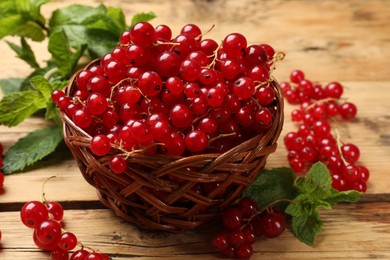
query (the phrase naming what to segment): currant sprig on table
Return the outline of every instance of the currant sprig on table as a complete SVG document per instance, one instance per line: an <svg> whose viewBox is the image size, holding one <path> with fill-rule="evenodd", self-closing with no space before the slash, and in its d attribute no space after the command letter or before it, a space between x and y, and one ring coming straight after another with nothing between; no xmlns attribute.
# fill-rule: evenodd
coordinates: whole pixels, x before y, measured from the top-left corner
<svg viewBox="0 0 390 260"><path fill-rule="evenodd" d="M288 152L287 158L293 170L297 173L304 173L314 163L320 161L326 165L330 172L333 180L332 186L339 191L353 189L362 192L366 192L369 175L369 170L363 165L357 163L360 156L360 150L357 145L350 143L344 143L337 128L342 122L347 122L355 119L357 112L357 108L355 104L343 98L344 87L338 82L331 82L324 86L306 79L304 73L300 70L294 70L290 76L290 82L282 82L281 86L285 99L292 104L300 105L300 107L295 109L291 112L291 119L298 124L298 130L287 133L284 138L284 142Z"/></svg>
<svg viewBox="0 0 390 260"><path fill-rule="evenodd" d="M42 201L31 201L26 203L22 208L20 214L21 220L24 225L34 230L33 235L33 240L36 246L41 249L46 251L50 251L51 259L54 260L68 260L70 251L74 250L77 246L81 247L80 249L72 252L70 256L70 260L106 260L110 259L108 255L90 249L89 252L86 247L77 239L76 235L71 232L67 231L62 228L64 211L62 206L60 203L52 201L46 201L45 194L46 193L42 192Z"/></svg>

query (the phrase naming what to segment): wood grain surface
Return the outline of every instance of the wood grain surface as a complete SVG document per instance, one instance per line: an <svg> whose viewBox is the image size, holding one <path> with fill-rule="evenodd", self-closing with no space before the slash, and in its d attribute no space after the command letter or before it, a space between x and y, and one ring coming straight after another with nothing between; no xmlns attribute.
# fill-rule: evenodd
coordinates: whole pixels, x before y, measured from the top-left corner
<svg viewBox="0 0 390 260"><path fill-rule="evenodd" d="M261 239L254 244L254 259L390 259L390 101L390 1L382 0L311 1L211 0L169 0L165 1L151 0L105 0L104 5L124 8L129 23L132 15L138 12L154 11L157 15L152 25L168 24L176 35L185 23L195 23L205 30L215 25L209 36L220 41L229 33L236 31L245 35L250 43L268 43L278 50L286 53L286 58L278 64L274 75L280 81L287 80L292 69L303 69L309 79L323 83L339 80L345 87L344 96L356 104L359 110L357 119L338 126L344 142L354 142L362 150L359 162L369 167L371 175L367 192L359 203L338 205L331 211L323 211L324 230L318 238L316 246L310 247L298 241L289 230L277 239ZM66 229L75 233L83 243L109 254L114 259L216 259L220 258L209 246L210 236L216 229L202 229L176 234L146 231L124 222L98 201L95 190L85 182L69 152L64 151L55 154L23 173L6 176L4 190L0 197L0 229L3 234L0 246L0 259L50 259L49 255L37 249L32 240L32 232L19 221L19 209L27 201L40 199L42 182L52 175L58 176L45 187L48 200L58 201L64 204ZM31 69L16 57L5 43L0 41L1 61L0 78L27 76ZM46 123L40 118L33 116L17 127L9 128L0 125L0 141L6 149L32 130L44 127ZM75 3L97 6L101 1L84 0L80 1L68 0L49 3L42 10L48 18L53 10ZM279 142L278 150L267 160L267 168L287 166L286 153L283 143ZM41 43L34 43L33 47L41 64L50 57ZM289 114L293 106L286 105L286 120L282 136L296 127L291 121ZM6 38L10 41L17 41L12 38Z"/></svg>

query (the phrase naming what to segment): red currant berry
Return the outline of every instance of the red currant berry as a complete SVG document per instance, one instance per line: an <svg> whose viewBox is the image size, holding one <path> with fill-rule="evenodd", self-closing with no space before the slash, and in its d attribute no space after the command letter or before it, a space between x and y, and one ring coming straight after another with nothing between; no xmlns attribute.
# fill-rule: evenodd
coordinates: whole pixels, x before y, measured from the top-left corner
<svg viewBox="0 0 390 260"><path fill-rule="evenodd" d="M243 222L243 215L241 211L237 208L232 207L232 208L227 209L224 213L222 218L223 222L225 228L229 230L233 230L238 228L241 227L241 226Z"/></svg>
<svg viewBox="0 0 390 260"><path fill-rule="evenodd" d="M127 168L127 164L126 159L118 155L112 157L109 163L109 166L112 171L117 174L121 174L125 172Z"/></svg>
<svg viewBox="0 0 390 260"><path fill-rule="evenodd" d="M169 114L169 118L171 123L174 127L180 128L184 128L190 126L192 122L193 118L193 116L190 108L187 106L183 104L178 104L174 106L170 110Z"/></svg>
<svg viewBox="0 0 390 260"><path fill-rule="evenodd" d="M48 219L48 210L44 204L38 201L30 201L32 202L27 202L22 208L20 213L21 219L24 225L30 228L36 229L42 222Z"/></svg>
<svg viewBox="0 0 390 260"><path fill-rule="evenodd" d="M332 82L327 85L326 84L325 91L325 95L328 97L332 98L336 98L337 99L341 97L343 93L343 86L338 82Z"/></svg>
<svg viewBox="0 0 390 260"><path fill-rule="evenodd" d="M185 137L185 142L186 148L188 151L196 153L196 152L200 152L206 149L208 145L209 140L205 132L204 132L200 130L191 130L193 131L189 131Z"/></svg>
<svg viewBox="0 0 390 260"><path fill-rule="evenodd" d="M75 235L73 233L69 232L66 232L62 233L60 238L58 242L58 246L60 249L65 251L69 251L75 248L77 244L77 239Z"/></svg>
<svg viewBox="0 0 390 260"><path fill-rule="evenodd" d="M355 118L357 113L357 110L356 105L350 102L346 102L339 106L339 112L342 118L347 120L351 120Z"/></svg>
<svg viewBox="0 0 390 260"><path fill-rule="evenodd" d="M78 250L72 253L70 257L70 260L84 260L89 254L89 252L83 249L79 249L81 250Z"/></svg>
<svg viewBox="0 0 390 260"><path fill-rule="evenodd" d="M54 220L58 221L62 221L62 220L64 213L63 207L62 207L60 203L56 202L48 202L47 204L46 202L46 206L48 210L48 211L53 218Z"/></svg>
<svg viewBox="0 0 390 260"><path fill-rule="evenodd" d="M38 240L42 243L47 245L58 242L61 236L61 226L57 221L50 219L49 220L45 220L42 222L40 224L36 229L36 235Z"/></svg>
<svg viewBox="0 0 390 260"><path fill-rule="evenodd" d="M274 238L279 236L284 232L285 228L286 219L284 214L281 212L272 211L274 212L268 212L263 216L260 219L261 225L263 229L261 233L266 237L269 238Z"/></svg>
<svg viewBox="0 0 390 260"><path fill-rule="evenodd" d="M111 148L111 146L109 138L107 136L101 134L94 136L91 140L90 144L90 148L93 153L98 156L103 156L108 154Z"/></svg>
<svg viewBox="0 0 390 260"><path fill-rule="evenodd" d="M219 232L212 237L211 242L211 246L215 248L218 252L222 252L226 250L228 247L228 245L226 233L222 232Z"/></svg>
<svg viewBox="0 0 390 260"><path fill-rule="evenodd" d="M253 254L253 250L252 245L248 243L244 243L235 249L235 254L238 259L249 259Z"/></svg>
<svg viewBox="0 0 390 260"><path fill-rule="evenodd" d="M305 79L305 77L304 73L300 70L295 70L291 72L290 77L291 82L299 84L298 83Z"/></svg>
<svg viewBox="0 0 390 260"><path fill-rule="evenodd" d="M130 31L131 41L135 44L141 46L147 47L151 45L155 42L156 38L156 35L155 30L151 24L147 22L139 22L132 27Z"/></svg>
<svg viewBox="0 0 390 260"><path fill-rule="evenodd" d="M50 255L52 260L68 260L69 258L68 251L65 251L59 248L57 248L52 251L51 251Z"/></svg>
<svg viewBox="0 0 390 260"><path fill-rule="evenodd" d="M227 35L223 41L222 43L223 49L229 57L234 58L242 57L243 53L244 53L247 46L247 42L246 38L242 34L236 33L232 33L228 35Z"/></svg>

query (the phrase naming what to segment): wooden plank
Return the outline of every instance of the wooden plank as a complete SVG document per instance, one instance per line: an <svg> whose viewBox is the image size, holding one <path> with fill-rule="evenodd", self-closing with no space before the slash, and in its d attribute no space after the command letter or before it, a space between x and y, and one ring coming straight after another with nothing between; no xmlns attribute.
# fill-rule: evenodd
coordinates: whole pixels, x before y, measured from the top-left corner
<svg viewBox="0 0 390 260"><path fill-rule="evenodd" d="M217 26L207 36L222 40L228 32L238 31L246 35L251 43L267 42L271 44L278 50L286 52L287 56L283 64L278 67L277 77L286 77L292 69L299 68L314 76L319 80L338 80L342 81L353 80L386 80L390 79L388 71L390 64L390 52L388 35L390 35L389 17L390 5L387 0L309 1L253 1L249 0L241 1L228 0L198 1L185 0L181 1L130 1L111 0L103 2L109 6L117 6L124 9L129 24L131 18L135 13L153 11L158 15L153 24L165 23L172 27L174 34L178 34L182 25L186 23L196 23L205 31L213 25ZM14 53L2 51L3 59L7 61L7 66L3 66L2 76L9 77L23 75L30 70L26 64L14 58ZM75 0L53 2L43 7L44 14L49 17L54 9L80 2ZM37 58L42 62L50 57L46 50L38 44L32 46L41 54ZM98 2L91 0L85 0L82 4L96 6ZM3 41L0 45L0 50L9 50Z"/></svg>
<svg viewBox="0 0 390 260"><path fill-rule="evenodd" d="M379 259L390 259L390 253L390 208L388 203L373 203L339 204L331 211L323 211L324 232L318 236L316 246L310 247L298 241L288 229L281 237L273 239L261 239L254 244L254 254L253 259L261 258L270 259L295 259L299 258L306 259L349 259L353 258L364 259L374 258ZM65 229L75 233L83 244L110 254L116 259L195 259L199 257L206 259L215 259L219 257L209 245L210 237L218 229L214 228L183 232L176 234L141 230L131 224L125 223L108 210L65 210ZM0 216L3 235L1 255L3 259L16 259L14 257L30 254L31 259L50 259L36 249L31 238L31 230L23 226L19 220L19 212L2 212ZM13 240L8 240L7 236L12 236Z"/></svg>

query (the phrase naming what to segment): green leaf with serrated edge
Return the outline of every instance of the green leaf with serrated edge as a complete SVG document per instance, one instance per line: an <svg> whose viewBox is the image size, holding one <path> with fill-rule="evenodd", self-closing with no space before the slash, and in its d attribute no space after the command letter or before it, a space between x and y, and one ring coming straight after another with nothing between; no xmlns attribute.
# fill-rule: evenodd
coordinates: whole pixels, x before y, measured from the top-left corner
<svg viewBox="0 0 390 260"><path fill-rule="evenodd" d="M146 12L148 13L141 12L143 13L138 13L133 16L132 18L131 25L130 27L134 26L136 23L141 22L146 22L151 20L155 18L156 18L156 16L154 12Z"/></svg>
<svg viewBox="0 0 390 260"><path fill-rule="evenodd" d="M61 127L52 127L50 128L45 128L36 130L30 133L26 136L18 140L16 144L10 147L6 153L3 158L3 171L5 174L9 174L21 171L26 167L31 165L45 157L54 151L59 144L63 139Z"/></svg>
<svg viewBox="0 0 390 260"><path fill-rule="evenodd" d="M122 9L121 8L107 7L107 14L113 21L119 29L120 33L123 33L127 28L125 16Z"/></svg>
<svg viewBox="0 0 390 260"><path fill-rule="evenodd" d="M17 55L17 57L21 59L31 66L32 68L36 69L40 68L39 64L37 62L34 54L30 46L27 42L23 36L21 39L21 47L13 43L6 41L10 48L14 50Z"/></svg>
<svg viewBox="0 0 390 260"><path fill-rule="evenodd" d="M323 163L319 162L312 165L306 177L299 178L296 184L298 186L302 193L318 192L324 195L330 192L332 181L329 171Z"/></svg>
<svg viewBox="0 0 390 260"><path fill-rule="evenodd" d="M356 202L360 199L361 195L361 193L355 190L349 190L340 192L332 188L329 196L327 198L323 199L330 204L333 205L340 202Z"/></svg>
<svg viewBox="0 0 390 260"><path fill-rule="evenodd" d="M260 174L250 186L243 192L243 197L249 197L256 201L259 207L262 208L266 206L275 201L283 199L293 199L297 195L297 191L294 186L295 176L294 172L289 168L278 168L270 170L262 170ZM281 203L274 206L284 208L287 203Z"/></svg>
<svg viewBox="0 0 390 260"><path fill-rule="evenodd" d="M317 235L322 232L323 224L318 211L311 211L309 212L305 212L298 217L293 216L292 219L292 227L294 234L300 241L305 243L305 244L313 246L315 244L315 240Z"/></svg>
<svg viewBox="0 0 390 260"><path fill-rule="evenodd" d="M42 95L38 91L30 90L25 91L15 92L5 96L0 102L0 124L2 124L11 127L19 124L25 119L33 114L39 110L46 107L46 103Z"/></svg>
<svg viewBox="0 0 390 260"><path fill-rule="evenodd" d="M59 30L51 34L49 38L48 49L52 56L51 60L55 66L59 69L60 74L64 76L68 74L72 71L72 65L70 47L68 43L68 39L63 30Z"/></svg>
<svg viewBox="0 0 390 260"><path fill-rule="evenodd" d="M22 78L8 78L6 79L0 79L0 87L4 95L7 95L11 93L16 92L21 90L22 82L25 80Z"/></svg>
<svg viewBox="0 0 390 260"><path fill-rule="evenodd" d="M67 7L55 10L52 15L49 21L50 27L55 30L59 27L65 25L78 25L82 24L84 20L92 16L99 14L103 14L106 12L106 8L102 5L95 7L88 6L84 5L74 4L76 5L71 5Z"/></svg>
<svg viewBox="0 0 390 260"><path fill-rule="evenodd" d="M52 89L47 79L42 76L36 76L32 78L31 81L32 86L40 92L46 102L47 102L51 101L51 97Z"/></svg>

